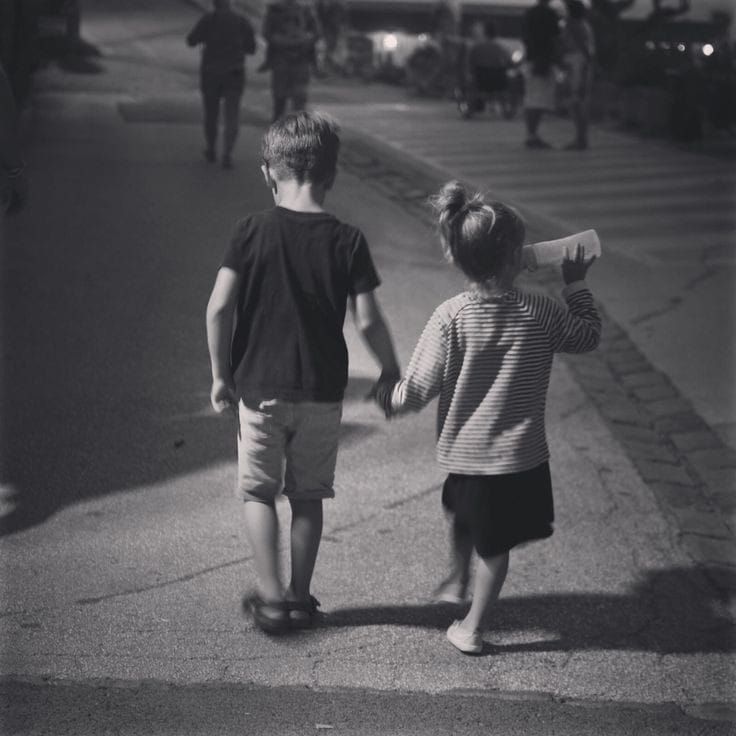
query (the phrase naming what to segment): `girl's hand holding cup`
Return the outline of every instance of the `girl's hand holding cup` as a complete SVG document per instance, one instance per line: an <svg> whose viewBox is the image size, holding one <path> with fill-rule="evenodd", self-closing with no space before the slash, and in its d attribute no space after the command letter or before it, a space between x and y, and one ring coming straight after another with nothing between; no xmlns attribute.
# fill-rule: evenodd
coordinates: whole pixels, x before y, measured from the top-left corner
<svg viewBox="0 0 736 736"><path fill-rule="evenodd" d="M574 257L570 257L569 251L562 263L561 269L564 282L568 285L576 281L580 281L584 280L587 272L596 259L596 256L592 256L589 260L585 261L585 252L582 244L578 243L576 248Z"/></svg>

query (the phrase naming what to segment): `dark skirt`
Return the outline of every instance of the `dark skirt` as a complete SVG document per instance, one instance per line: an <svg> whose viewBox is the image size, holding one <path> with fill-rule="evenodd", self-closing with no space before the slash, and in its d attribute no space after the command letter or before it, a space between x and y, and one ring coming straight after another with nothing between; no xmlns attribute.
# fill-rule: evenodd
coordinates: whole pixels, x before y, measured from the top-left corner
<svg viewBox="0 0 736 736"><path fill-rule="evenodd" d="M443 507L454 515L454 524L471 535L475 549L480 557L487 558L501 554L522 543L549 537L553 534L554 511L551 481L548 462L527 471L498 475L465 475L450 473L444 484L442 495Z"/></svg>

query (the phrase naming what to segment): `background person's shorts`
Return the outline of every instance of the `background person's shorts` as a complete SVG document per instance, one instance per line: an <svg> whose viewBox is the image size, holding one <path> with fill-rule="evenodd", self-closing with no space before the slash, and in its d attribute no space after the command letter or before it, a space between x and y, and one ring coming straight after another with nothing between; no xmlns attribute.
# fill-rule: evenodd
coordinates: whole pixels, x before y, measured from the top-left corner
<svg viewBox="0 0 736 736"><path fill-rule="evenodd" d="M218 72L202 71L200 74L200 89L205 96L209 96L221 98L225 98L229 97L238 98L242 95L245 85L245 73L243 69L236 69L224 72Z"/></svg>
<svg viewBox="0 0 736 736"><path fill-rule="evenodd" d="M555 106L556 83L554 71L551 69L544 74L535 74L532 70L531 65L527 65L525 71L525 82L524 107L530 109L553 110Z"/></svg>
<svg viewBox="0 0 736 736"><path fill-rule="evenodd" d="M306 100L308 92L308 87L310 79L309 61L293 63L274 62L272 66L271 84L273 96L277 98L291 98L296 97Z"/></svg>
<svg viewBox="0 0 736 736"><path fill-rule="evenodd" d="M271 503L282 489L285 496L294 500L314 500L334 497L334 478L343 404L339 402L291 402L275 399L264 400L244 398L239 403L238 466L238 493L242 499Z"/></svg>
<svg viewBox="0 0 736 736"><path fill-rule="evenodd" d="M581 54L573 54L567 58L569 91L572 101L583 102L588 101L592 93L593 76L591 63Z"/></svg>
<svg viewBox="0 0 736 736"><path fill-rule="evenodd" d="M476 551L481 558L488 558L501 554L520 544L549 537L553 532L554 513L551 480L548 462L531 469L515 473L496 475L473 475L449 474L443 488L442 497L443 506L455 516L454 523L466 528L470 534Z"/></svg>

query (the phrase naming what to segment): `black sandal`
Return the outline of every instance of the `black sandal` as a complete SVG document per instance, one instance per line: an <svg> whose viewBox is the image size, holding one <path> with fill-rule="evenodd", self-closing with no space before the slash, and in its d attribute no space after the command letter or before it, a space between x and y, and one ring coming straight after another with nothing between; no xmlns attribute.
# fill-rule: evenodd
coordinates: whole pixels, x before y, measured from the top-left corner
<svg viewBox="0 0 736 736"><path fill-rule="evenodd" d="M315 597L310 595L308 601L286 601L285 604L288 611L290 623L293 628L312 628L318 615L318 608L321 604Z"/></svg>
<svg viewBox="0 0 736 736"><path fill-rule="evenodd" d="M290 620L289 609L285 601L280 601L266 602L258 596L253 596L244 600L244 607L250 612L257 627L267 634L275 634L282 633L290 628Z"/></svg>

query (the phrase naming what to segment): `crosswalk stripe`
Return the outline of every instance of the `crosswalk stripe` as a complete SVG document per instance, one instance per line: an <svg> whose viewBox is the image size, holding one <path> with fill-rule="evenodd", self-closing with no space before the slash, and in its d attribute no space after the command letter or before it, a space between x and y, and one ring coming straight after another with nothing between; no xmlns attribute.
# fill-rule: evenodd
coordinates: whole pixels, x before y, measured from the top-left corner
<svg viewBox="0 0 736 736"><path fill-rule="evenodd" d="M386 109L382 115L366 121L361 110L342 108L345 123L376 136L405 155L412 156L490 193L541 213L567 226L594 227L621 251L638 255L635 247L645 239L657 253L679 248L684 254L708 244L719 247L733 241L736 230L736 172L732 162L685 151L674 153L668 145L655 141L644 147L639 140L614 131L595 130L594 151L583 153L560 151L530 151L523 146L523 128L519 121L477 120L461 127L450 106L442 110L419 103L400 110Z"/></svg>
<svg viewBox="0 0 736 736"><path fill-rule="evenodd" d="M602 178L610 182L628 182L632 184L651 182L657 182L665 189L668 179L687 178L692 183L692 172L682 172L665 167L651 168L644 173L627 169L604 171L598 172L582 169L567 170L563 177L562 172L550 170L535 170L522 168L510 169L489 165L480 164L476 165L467 165L450 167L468 176L474 176L488 174L497 179L502 179L511 185L533 179L538 182L555 185L559 182L578 184L582 187Z"/></svg>
<svg viewBox="0 0 736 736"><path fill-rule="evenodd" d="M554 182L541 182L532 178L524 180L511 180L505 177L472 175L466 172L466 178L483 182L488 187L498 190L502 187L530 198L544 197L545 201L564 203L565 199L582 200L605 200L615 195L618 202L630 200L643 201L656 201L667 197L687 203L689 194L692 202L692 183L688 188L683 184L674 182L666 187L656 181L642 182L621 179L614 182L605 181L573 180L560 183ZM733 191L715 182L698 188L698 196L708 196L708 208L711 208L711 200L715 202L722 200L733 204Z"/></svg>

